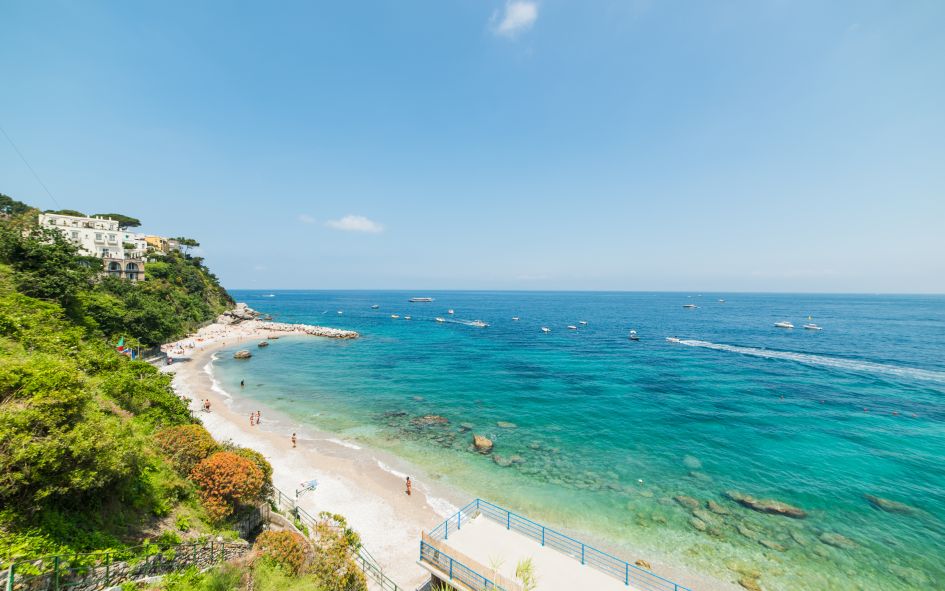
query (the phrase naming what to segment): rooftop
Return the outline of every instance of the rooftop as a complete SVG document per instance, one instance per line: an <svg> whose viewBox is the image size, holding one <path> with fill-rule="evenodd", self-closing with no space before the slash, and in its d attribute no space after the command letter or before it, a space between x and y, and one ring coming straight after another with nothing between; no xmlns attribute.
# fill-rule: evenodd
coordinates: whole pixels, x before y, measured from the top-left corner
<svg viewBox="0 0 945 591"><path fill-rule="evenodd" d="M420 564L435 575L461 589L479 591L491 590L520 591L522 586L514 579L516 566L522 559L531 558L537 581L536 591L571 591L575 589L591 589L603 591L691 591L684 587L621 559L600 551L579 541L478 498L422 538Z"/></svg>

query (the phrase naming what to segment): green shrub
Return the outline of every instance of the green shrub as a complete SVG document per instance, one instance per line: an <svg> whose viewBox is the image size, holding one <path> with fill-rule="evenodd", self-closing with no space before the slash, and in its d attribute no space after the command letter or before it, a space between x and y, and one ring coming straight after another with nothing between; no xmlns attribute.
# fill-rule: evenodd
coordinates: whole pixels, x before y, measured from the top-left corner
<svg viewBox="0 0 945 591"><path fill-rule="evenodd" d="M259 559L268 561L281 568L286 572L295 575L301 572L307 561L307 546L305 541L299 534L289 531L266 531L259 535L255 543L254 547Z"/></svg>

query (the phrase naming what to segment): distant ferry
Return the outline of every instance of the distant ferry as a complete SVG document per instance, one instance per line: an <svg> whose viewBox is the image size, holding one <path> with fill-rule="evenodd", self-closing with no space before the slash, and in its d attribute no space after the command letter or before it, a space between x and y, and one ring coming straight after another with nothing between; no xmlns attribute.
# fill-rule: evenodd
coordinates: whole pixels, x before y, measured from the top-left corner
<svg viewBox="0 0 945 591"><path fill-rule="evenodd" d="M414 303L423 303L434 302L433 298L427 297L413 297L408 300L409 302Z"/></svg>
<svg viewBox="0 0 945 591"><path fill-rule="evenodd" d="M795 328L793 324L787 321L781 321L775 323L774 326L780 328L791 329Z"/></svg>
<svg viewBox="0 0 945 591"><path fill-rule="evenodd" d="M686 304L682 307L692 309L697 308L697 305L693 304Z"/></svg>

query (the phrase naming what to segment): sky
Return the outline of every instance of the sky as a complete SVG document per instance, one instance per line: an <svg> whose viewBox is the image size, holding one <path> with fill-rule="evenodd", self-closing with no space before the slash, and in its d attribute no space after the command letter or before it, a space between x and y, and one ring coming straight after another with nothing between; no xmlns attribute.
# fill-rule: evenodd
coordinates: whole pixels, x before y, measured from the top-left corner
<svg viewBox="0 0 945 591"><path fill-rule="evenodd" d="M4 0L0 7L0 128L0 192L45 209L120 212L140 218L146 232L196 238L206 262L228 288L606 290L944 293L945 285L945 4L939 0L883 1L432 0L316 2L127 2Z"/></svg>

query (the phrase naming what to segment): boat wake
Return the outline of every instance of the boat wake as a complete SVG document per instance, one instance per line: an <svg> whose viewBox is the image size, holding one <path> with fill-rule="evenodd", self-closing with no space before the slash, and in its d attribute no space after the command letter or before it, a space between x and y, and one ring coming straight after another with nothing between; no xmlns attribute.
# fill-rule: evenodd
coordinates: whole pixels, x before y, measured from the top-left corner
<svg viewBox="0 0 945 591"><path fill-rule="evenodd" d="M680 339L674 342L683 345L770 359L786 360L819 367L892 376L902 378L945 383L945 372L897 366L878 363L794 352L764 349L723 344L691 339Z"/></svg>

